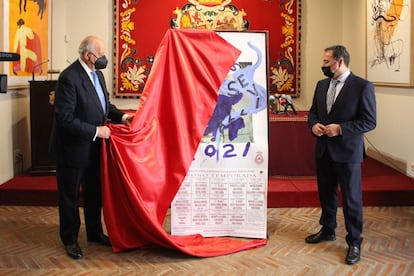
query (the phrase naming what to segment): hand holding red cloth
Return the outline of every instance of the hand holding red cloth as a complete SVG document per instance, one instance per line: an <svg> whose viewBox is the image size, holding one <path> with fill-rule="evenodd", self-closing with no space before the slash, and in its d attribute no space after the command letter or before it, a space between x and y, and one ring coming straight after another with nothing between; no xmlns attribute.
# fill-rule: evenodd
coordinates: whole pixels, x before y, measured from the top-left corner
<svg viewBox="0 0 414 276"><path fill-rule="evenodd" d="M185 177L216 104L219 87L241 52L213 31L205 30L168 30L158 48L150 75L142 95L131 127L119 125L108 125L111 129L111 137L103 143L102 155L103 179L103 208L106 226L114 253L144 246L155 246L176 249L193 256L207 257L227 254L266 244L266 240L240 240L220 237L206 238L199 235L181 236L173 236L167 233L162 226L169 207Z"/></svg>

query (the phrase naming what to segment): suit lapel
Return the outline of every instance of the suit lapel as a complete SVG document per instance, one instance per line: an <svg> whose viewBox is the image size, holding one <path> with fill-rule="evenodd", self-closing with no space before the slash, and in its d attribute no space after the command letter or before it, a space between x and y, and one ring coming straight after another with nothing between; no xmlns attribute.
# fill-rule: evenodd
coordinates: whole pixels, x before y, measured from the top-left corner
<svg viewBox="0 0 414 276"><path fill-rule="evenodd" d="M326 80L321 84L323 84L321 88L321 103L323 106L323 110L325 110L325 114L328 114L327 109L327 104L326 106L327 98L327 94L329 87L330 81L329 77L328 79L324 79Z"/></svg>

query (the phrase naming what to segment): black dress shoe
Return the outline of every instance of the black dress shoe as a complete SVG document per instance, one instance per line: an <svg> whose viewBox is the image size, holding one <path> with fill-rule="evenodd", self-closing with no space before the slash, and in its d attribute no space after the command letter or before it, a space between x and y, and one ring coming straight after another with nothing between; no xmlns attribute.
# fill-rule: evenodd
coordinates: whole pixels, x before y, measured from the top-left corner
<svg viewBox="0 0 414 276"><path fill-rule="evenodd" d="M109 240L108 236L107 236L103 234L102 235L95 237L88 237L88 242L91 242L98 243L102 245L109 246L111 246L111 244Z"/></svg>
<svg viewBox="0 0 414 276"><path fill-rule="evenodd" d="M77 243L70 245L65 245L65 250L68 256L74 259L81 259L83 257L83 253L82 253L81 249Z"/></svg>
<svg viewBox="0 0 414 276"><path fill-rule="evenodd" d="M311 235L305 238L305 242L314 244L319 243L325 241L335 241L336 239L336 238L335 234L328 234L326 233L322 230L321 229L318 233L314 234Z"/></svg>
<svg viewBox="0 0 414 276"><path fill-rule="evenodd" d="M360 248L357 246L350 246L347 253L345 261L347 265L352 265L360 261Z"/></svg>

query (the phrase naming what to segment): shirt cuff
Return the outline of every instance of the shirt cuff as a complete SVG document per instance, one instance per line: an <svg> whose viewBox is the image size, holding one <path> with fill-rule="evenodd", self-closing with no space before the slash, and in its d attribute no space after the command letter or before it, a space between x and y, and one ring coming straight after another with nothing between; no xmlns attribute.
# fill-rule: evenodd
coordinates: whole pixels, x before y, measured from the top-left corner
<svg viewBox="0 0 414 276"><path fill-rule="evenodd" d="M95 141L97 137L98 133L98 129L96 126L96 131L94 137L93 136L93 141Z"/></svg>
<svg viewBox="0 0 414 276"><path fill-rule="evenodd" d="M123 115L121 120L124 125L127 120L129 116L128 114L125 114Z"/></svg>

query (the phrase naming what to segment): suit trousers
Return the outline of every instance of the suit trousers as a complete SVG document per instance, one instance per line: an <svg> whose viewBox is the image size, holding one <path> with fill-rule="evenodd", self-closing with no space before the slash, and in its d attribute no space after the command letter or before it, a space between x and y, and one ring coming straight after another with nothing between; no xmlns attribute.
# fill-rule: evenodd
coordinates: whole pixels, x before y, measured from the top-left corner
<svg viewBox="0 0 414 276"><path fill-rule="evenodd" d="M100 169L99 162L91 168L79 168L66 166L58 162L57 167L57 180L59 200L60 237L64 245L68 245L77 243L80 226L79 203L82 186L82 191L86 232L88 238L97 237L103 233L101 218L102 198L101 194Z"/></svg>
<svg viewBox="0 0 414 276"><path fill-rule="evenodd" d="M362 243L363 217L362 187L361 170L361 163L341 163L333 161L326 149L322 157L316 159L316 166L318 189L320 203L322 211L320 221L323 230L333 234L337 226L338 190L338 183L342 194L342 199L343 211L347 233L346 240L349 246L354 245L359 247Z"/></svg>

